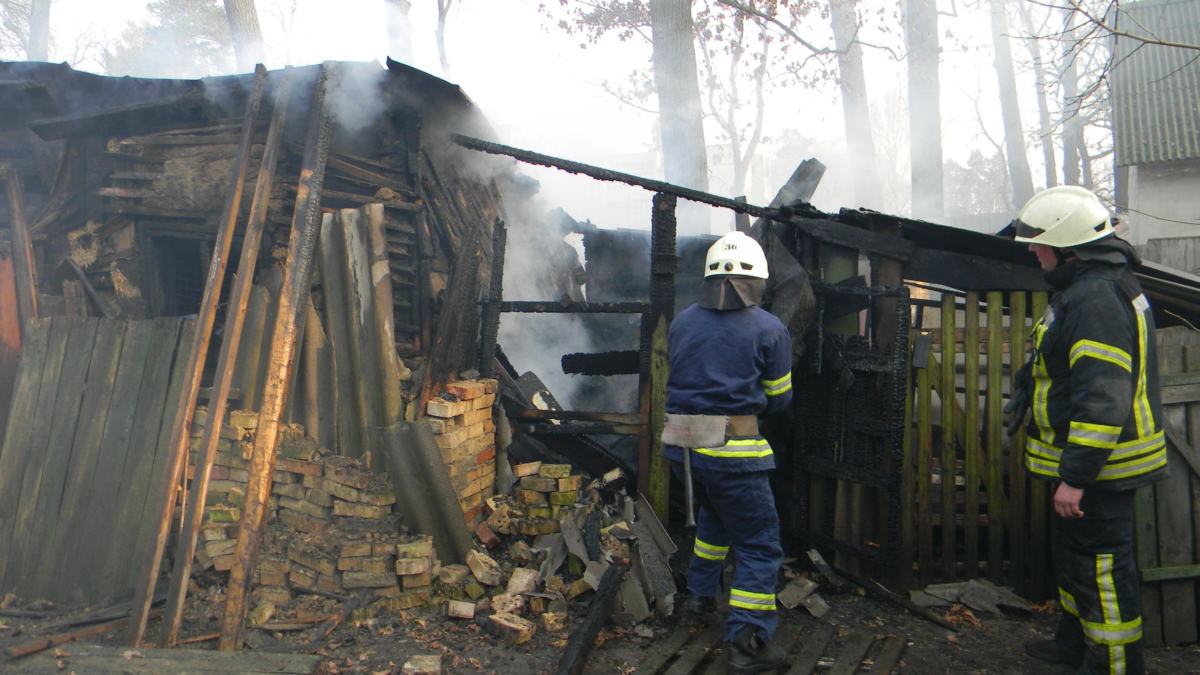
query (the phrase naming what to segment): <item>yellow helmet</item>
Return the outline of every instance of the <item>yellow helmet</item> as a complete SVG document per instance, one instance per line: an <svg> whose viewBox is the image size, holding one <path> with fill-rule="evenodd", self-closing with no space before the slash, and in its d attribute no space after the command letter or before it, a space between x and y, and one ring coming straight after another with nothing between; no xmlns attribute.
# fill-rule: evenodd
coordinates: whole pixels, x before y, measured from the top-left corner
<svg viewBox="0 0 1200 675"><path fill-rule="evenodd" d="M1080 186L1055 186L1042 191L1035 195L1024 205L1015 224L1017 242L1039 244L1059 248L1068 248L1085 244L1111 235L1115 232L1109 211L1094 193Z"/></svg>
<svg viewBox="0 0 1200 675"><path fill-rule="evenodd" d="M737 275L765 279L769 277L766 257L759 243L742 231L733 231L719 238L708 250L705 263L705 278L718 275Z"/></svg>

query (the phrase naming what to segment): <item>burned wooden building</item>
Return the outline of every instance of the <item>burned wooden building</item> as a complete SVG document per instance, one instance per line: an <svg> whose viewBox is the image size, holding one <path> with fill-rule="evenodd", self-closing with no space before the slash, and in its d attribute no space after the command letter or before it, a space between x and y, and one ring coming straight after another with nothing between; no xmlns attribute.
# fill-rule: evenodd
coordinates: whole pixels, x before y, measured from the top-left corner
<svg viewBox="0 0 1200 675"><path fill-rule="evenodd" d="M391 467L398 512L433 537L439 558L459 562L473 542L464 527L488 517L483 499L513 486L505 429L531 439L524 451L553 453L597 476L617 464L631 474L629 494L669 524L680 501L656 442L665 403L666 328L696 287L707 238L676 239L674 209L680 197L734 211L767 248L772 272L767 304L793 331L797 394L790 417L764 428L781 459L777 485L788 547L822 546L843 570L885 577L900 588L983 576L1036 596L1048 591L1047 491L1020 471L1020 437L1004 437L1000 411L1048 289L1024 248L998 237L867 211L820 212L807 203L822 171L804 164L772 205L762 207L484 141L487 126L458 87L390 60L386 66L342 63L191 81L105 78L50 64L0 64L0 151L11 236L0 256L0 408L9 413L0 455L0 537L21 552L0 561L0 587L65 601L95 601L137 593L142 630L170 530L183 531L177 565L191 560L202 515L186 504L204 500L215 467L242 474L239 538L219 546L229 574L231 606L250 584L272 482L306 485L305 471L341 476L339 466L313 467L313 452L276 463L279 440L303 437L379 471ZM559 297L520 301L505 297L506 199L518 194L513 168L495 155L647 188L648 232L577 227L584 239L586 300L574 286ZM637 378L626 409L565 410L532 374L512 371L497 340L501 314L580 314L605 353L564 355L564 373ZM1197 489L1186 470L1182 482L1146 494L1140 551L1153 580L1193 590L1191 630L1196 632L1195 555L1150 534L1187 529L1160 500L1188 498ZM1200 279L1148 263L1138 270L1163 327L1200 323ZM1177 415L1199 400L1184 344L1177 344L1171 396ZM1200 457L1187 443L1191 431L1174 420L1171 461L1200 473ZM437 441L397 426L420 417L435 418ZM405 486L434 495L428 508L406 502ZM253 428L225 423L233 410L255 413ZM533 535L556 518L539 514L523 523ZM1179 622L1149 620L1160 641ZM1165 589L1156 596L1161 610L1179 601ZM537 484L573 485L574 476L552 476ZM288 582L320 590L316 574ZM324 527L291 514L296 528ZM415 448L396 469L398 447ZM1161 340L1191 344L1176 331ZM239 645L232 629L221 646Z"/></svg>

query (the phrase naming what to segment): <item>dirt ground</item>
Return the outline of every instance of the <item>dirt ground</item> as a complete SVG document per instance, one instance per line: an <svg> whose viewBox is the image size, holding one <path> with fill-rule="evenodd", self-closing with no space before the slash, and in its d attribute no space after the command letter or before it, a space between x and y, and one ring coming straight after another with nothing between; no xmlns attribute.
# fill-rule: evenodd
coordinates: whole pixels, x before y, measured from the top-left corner
<svg viewBox="0 0 1200 675"><path fill-rule="evenodd" d="M320 653L326 673L399 673L407 660L417 654L439 654L445 673L553 673L557 669L571 630L581 621L587 605L581 602L572 607L572 623L565 632L554 634L540 632L528 643L509 647L471 621L447 619L438 608L421 608L340 626L322 643L303 645L307 631L273 633L248 628L246 641L256 650ZM802 609L782 611L782 624L797 626L803 639L824 623L835 627L834 638L824 653L833 654L850 633L866 631L880 639L893 636L904 638L906 644L898 670L911 673L1023 673L1038 674L1069 673L1070 669L1042 664L1023 654L1023 642L1051 631L1055 616L1050 610L1022 616L974 616L974 621L959 608L949 614L962 621L961 631L953 632L909 612L892 603L852 590L826 596L832 609L823 619L816 619ZM648 623L628 628L610 626L603 631L584 671L593 675L634 672L652 647L664 640L675 627L675 622ZM1200 644L1148 649L1148 668L1151 673L1200 673ZM36 619L11 617L0 620L0 649L26 643L45 635L40 628L69 618L73 612L62 610ZM220 627L216 609L198 605L185 626L185 638L215 633ZM75 672L70 663L70 643L59 647L61 673ZM0 672L18 672L23 662L0 659ZM88 640L98 644L120 644L116 634ZM200 642L187 646L200 649L213 648L214 642ZM857 672L870 672L870 663L863 663ZM818 667L818 672L829 667L828 657Z"/></svg>

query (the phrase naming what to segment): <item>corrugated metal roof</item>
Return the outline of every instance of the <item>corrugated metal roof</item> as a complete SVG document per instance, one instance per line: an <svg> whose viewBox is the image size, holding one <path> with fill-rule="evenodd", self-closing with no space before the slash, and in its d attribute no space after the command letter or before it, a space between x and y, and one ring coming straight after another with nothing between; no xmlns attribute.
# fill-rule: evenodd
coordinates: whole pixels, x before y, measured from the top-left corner
<svg viewBox="0 0 1200 675"><path fill-rule="evenodd" d="M1111 74L1116 165L1124 166L1200 159L1200 50L1145 44L1132 38L1118 37L1116 41L1116 66ZM1117 29L1139 35L1152 35L1164 41L1200 45L1200 0L1148 0L1135 3L1122 3L1117 19Z"/></svg>

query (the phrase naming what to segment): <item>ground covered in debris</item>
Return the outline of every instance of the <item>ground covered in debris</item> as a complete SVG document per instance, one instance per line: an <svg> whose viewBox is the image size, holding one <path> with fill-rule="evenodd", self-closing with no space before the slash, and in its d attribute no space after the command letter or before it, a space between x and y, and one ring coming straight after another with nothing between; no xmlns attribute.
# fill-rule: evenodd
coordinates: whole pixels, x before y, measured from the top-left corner
<svg viewBox="0 0 1200 675"><path fill-rule="evenodd" d="M581 621L587 603L573 603L568 629L557 633L538 632L529 642L509 647L471 621L447 618L442 607L418 608L339 626L323 641L304 645L312 631L248 631L247 641L255 651L308 651L323 655L325 673L398 673L416 655L439 655L444 673L553 673L560 664L571 629ZM1062 673L1070 670L1042 664L1024 655L1022 643L1052 630L1053 610L1039 609L1026 615L996 616L972 613L959 606L937 612L960 626L959 632L948 630L895 605L851 588L826 596L832 610L819 620L800 609L783 611L783 623L800 631L797 649L828 625L833 633L817 665L818 670L829 669L849 636L866 630L880 640L894 635L906 641L898 670L915 673ZM649 622L628 628L609 627L602 632L584 673L633 673L655 646L661 644L676 628L675 622ZM73 612L18 601L8 613L42 614L36 617L4 617L0 626L0 647L6 649L43 638L44 628L70 620ZM1148 669L1154 673L1200 672L1200 647L1194 645L1148 649ZM220 618L212 616L195 616L187 623L185 639L215 632ZM63 672L72 672L72 642L47 649L40 658L54 655ZM119 634L87 639L96 644L118 644ZM6 658L1 667L5 672L16 670L23 662ZM186 646L199 649L212 648L213 642L198 642ZM869 672L871 664L863 662L859 672ZM713 666L701 663L698 673Z"/></svg>

